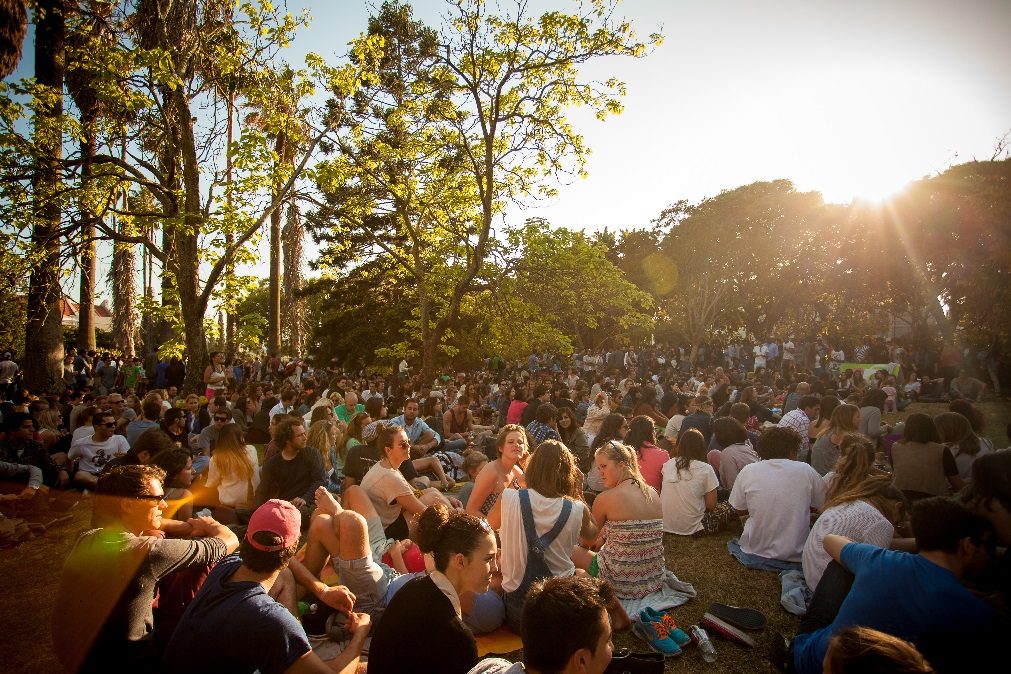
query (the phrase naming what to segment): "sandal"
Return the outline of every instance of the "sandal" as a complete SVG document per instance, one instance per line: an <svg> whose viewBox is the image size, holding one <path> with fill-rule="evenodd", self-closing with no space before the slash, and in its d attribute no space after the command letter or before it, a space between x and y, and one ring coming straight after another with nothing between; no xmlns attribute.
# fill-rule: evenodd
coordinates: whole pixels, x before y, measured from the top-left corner
<svg viewBox="0 0 1011 674"><path fill-rule="evenodd" d="M712 603L708 609L708 613L719 618L724 621L739 628L749 630L755 631L763 629L767 623L767 619L765 615L756 609L751 608L731 606L720 603Z"/></svg>

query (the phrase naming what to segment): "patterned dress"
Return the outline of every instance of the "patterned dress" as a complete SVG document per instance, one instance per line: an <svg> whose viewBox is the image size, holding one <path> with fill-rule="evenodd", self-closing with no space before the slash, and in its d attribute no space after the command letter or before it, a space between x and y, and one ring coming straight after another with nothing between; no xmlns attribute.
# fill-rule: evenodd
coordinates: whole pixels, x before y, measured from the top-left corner
<svg viewBox="0 0 1011 674"><path fill-rule="evenodd" d="M599 577L610 581L619 599L635 599L644 597L662 589L665 581L665 564L663 542L663 519L658 519L641 520L609 521L603 526L606 540L597 555Z"/></svg>

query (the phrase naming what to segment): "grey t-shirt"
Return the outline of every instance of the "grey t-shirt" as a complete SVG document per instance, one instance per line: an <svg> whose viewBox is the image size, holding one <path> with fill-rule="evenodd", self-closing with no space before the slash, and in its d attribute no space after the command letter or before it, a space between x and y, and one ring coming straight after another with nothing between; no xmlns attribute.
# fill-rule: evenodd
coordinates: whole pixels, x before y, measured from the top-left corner
<svg viewBox="0 0 1011 674"><path fill-rule="evenodd" d="M506 660L499 658L487 658L482 660L467 673L470 674L522 674L526 671L522 662L512 663Z"/></svg>
<svg viewBox="0 0 1011 674"><path fill-rule="evenodd" d="M106 528L90 530L82 534L66 559L58 591L53 621L53 641L58 656L68 671L78 671L85 660L90 670L127 671L132 662L145 662L155 654L151 636L154 629L153 605L159 581L175 571L209 565L223 558L228 553L224 541L214 538L186 540L139 536L124 531Z"/></svg>

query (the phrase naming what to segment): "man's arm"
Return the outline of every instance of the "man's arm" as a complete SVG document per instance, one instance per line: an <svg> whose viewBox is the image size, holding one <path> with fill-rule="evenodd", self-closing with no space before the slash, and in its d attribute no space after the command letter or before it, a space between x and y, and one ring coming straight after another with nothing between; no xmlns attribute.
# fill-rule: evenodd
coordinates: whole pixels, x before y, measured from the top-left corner
<svg viewBox="0 0 1011 674"><path fill-rule="evenodd" d="M369 633L371 626L369 614L357 613L351 613L345 626L352 634L351 638L346 647L337 658L324 662L315 652L310 650L285 670L285 674L330 674L335 671L344 674L354 674L358 671L361 653L363 649L365 640Z"/></svg>
<svg viewBox="0 0 1011 674"><path fill-rule="evenodd" d="M844 547L848 544L854 541L844 536L830 534L823 539L823 546L826 551L831 556L833 560L841 564L841 554Z"/></svg>
<svg viewBox="0 0 1011 674"><path fill-rule="evenodd" d="M345 614L350 613L356 600L355 595L344 586L328 586L317 578L296 558L292 558L289 562L289 567L297 583L309 591L325 604Z"/></svg>

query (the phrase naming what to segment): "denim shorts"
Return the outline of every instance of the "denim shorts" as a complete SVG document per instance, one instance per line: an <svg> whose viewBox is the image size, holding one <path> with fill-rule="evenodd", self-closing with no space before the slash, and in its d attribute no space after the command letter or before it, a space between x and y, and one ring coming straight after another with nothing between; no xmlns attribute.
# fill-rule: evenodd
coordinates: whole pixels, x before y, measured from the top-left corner
<svg viewBox="0 0 1011 674"><path fill-rule="evenodd" d="M371 554L363 558L348 560L333 557L333 566L339 577L340 583L347 587L356 597L354 611L367 613L374 618L380 617L396 590L401 586L392 582L400 575L397 571L383 563L374 561Z"/></svg>

